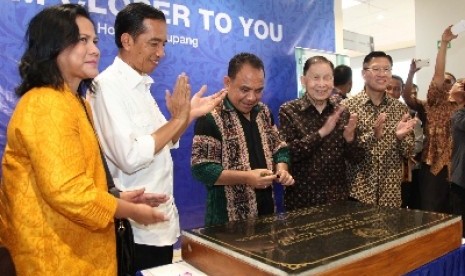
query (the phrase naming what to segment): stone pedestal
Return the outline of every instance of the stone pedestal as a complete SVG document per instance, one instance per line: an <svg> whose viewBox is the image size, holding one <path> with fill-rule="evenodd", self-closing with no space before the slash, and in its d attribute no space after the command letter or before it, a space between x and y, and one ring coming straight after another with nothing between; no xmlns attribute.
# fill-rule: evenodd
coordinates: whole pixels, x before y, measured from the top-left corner
<svg viewBox="0 0 465 276"><path fill-rule="evenodd" d="M182 256L185 261L210 275L348 275L365 274L369 272L381 275L401 275L437 258L460 246L462 229L461 219L457 216L406 209L368 206L353 202L344 202L335 204L316 207L243 221L231 222L224 225L188 230L182 232Z"/></svg>

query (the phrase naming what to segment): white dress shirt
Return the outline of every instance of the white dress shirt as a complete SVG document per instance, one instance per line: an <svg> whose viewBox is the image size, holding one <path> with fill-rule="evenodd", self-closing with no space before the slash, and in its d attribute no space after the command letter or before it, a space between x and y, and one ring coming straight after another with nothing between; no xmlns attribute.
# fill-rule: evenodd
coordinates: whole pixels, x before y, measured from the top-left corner
<svg viewBox="0 0 465 276"><path fill-rule="evenodd" d="M152 78L146 75L141 75L118 57L116 57L114 63L96 77L96 93L90 96L90 100L93 111L94 124L107 159L110 171L115 180L115 184L121 191L126 191L144 187L146 192L162 193L170 195L170 201L155 208L165 212L169 217L169 221L145 226L132 222L135 242L141 244L156 246L165 246L174 244L180 234L179 217L173 196L173 163L169 149L175 147L171 144L166 146L154 155L155 142L151 134L165 124L166 120L150 92L150 87L153 82Z"/></svg>

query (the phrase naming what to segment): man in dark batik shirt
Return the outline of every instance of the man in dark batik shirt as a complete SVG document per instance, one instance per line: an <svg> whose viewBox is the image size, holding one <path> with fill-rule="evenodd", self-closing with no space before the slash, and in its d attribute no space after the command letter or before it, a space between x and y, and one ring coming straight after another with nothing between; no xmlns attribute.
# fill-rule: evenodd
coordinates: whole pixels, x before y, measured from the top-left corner
<svg viewBox="0 0 465 276"><path fill-rule="evenodd" d="M263 62L253 54L241 53L232 58L229 63L228 74L223 80L228 93L223 103L205 116L198 119L196 123L192 149L192 172L194 177L206 185L207 189L207 196L206 225L218 224L241 219L245 219L273 213L275 209L272 187L273 181L286 185L292 185L294 181L288 170L289 157L287 145L280 140L277 129L273 122L271 113L267 106L260 102L264 87L264 69Z"/></svg>
<svg viewBox="0 0 465 276"><path fill-rule="evenodd" d="M291 167L292 173L295 178L295 185L286 188L284 198L286 210L289 210L334 202L348 199L349 193L349 186L346 175L346 160L357 155L357 145L355 133L357 118L356 114L350 115L343 107L339 107L336 100L330 98L333 87L333 64L323 56L314 56L306 61L301 79L302 84L306 89L306 93L299 99L288 102L281 106L279 115L280 123L280 136L289 144L292 163Z"/></svg>

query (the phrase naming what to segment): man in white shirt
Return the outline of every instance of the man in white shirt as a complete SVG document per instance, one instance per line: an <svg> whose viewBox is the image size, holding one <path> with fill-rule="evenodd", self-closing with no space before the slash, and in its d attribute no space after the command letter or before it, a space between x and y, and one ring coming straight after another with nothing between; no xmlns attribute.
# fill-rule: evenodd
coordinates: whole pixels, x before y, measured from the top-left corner
<svg viewBox="0 0 465 276"><path fill-rule="evenodd" d="M167 91L166 102L171 118L166 120L149 90L154 80L149 76L157 66L159 61L164 55L164 46L167 40L167 29L165 16L161 11L149 5L141 3L131 3L119 12L115 21L115 39L119 52L113 63L96 78L97 91L90 99L93 108L94 122L113 177L118 188L123 191L144 188L146 192L169 195L168 201L156 207L170 217L169 221L151 225L141 225L133 222L134 239L136 244L135 251L135 269L141 270L156 266L172 263L173 246L180 234L179 218L173 195L173 163L169 149L177 148L179 139L191 121L207 113L223 99L226 92L222 91L207 97L201 97L206 90L205 86L190 100L190 87L187 76L183 73L178 77L172 95Z"/></svg>

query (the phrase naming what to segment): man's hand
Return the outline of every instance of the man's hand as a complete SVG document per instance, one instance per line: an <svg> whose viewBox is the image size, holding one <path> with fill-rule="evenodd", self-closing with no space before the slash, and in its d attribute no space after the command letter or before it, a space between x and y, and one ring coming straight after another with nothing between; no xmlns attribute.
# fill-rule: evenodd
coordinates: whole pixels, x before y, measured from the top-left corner
<svg viewBox="0 0 465 276"><path fill-rule="evenodd" d="M357 124L358 116L356 113L351 113L349 119L348 124L345 126L343 134L344 139L349 143L353 142L355 138L355 132Z"/></svg>
<svg viewBox="0 0 465 276"><path fill-rule="evenodd" d="M247 171L248 174L246 182L247 185L251 186L256 189L264 189L269 187L277 177L278 176L274 175L272 171L267 169L257 169L253 170Z"/></svg>
<svg viewBox="0 0 465 276"><path fill-rule="evenodd" d="M170 197L166 194L150 193L144 193L142 196L140 203L143 203L152 207L158 207L159 205L164 203L167 202Z"/></svg>
<svg viewBox="0 0 465 276"><path fill-rule="evenodd" d="M140 203L148 205L152 207L156 207L163 203L165 203L169 198L169 196L165 194L149 193L145 193L145 188L129 191L125 191L120 193L120 198L126 201L134 203Z"/></svg>
<svg viewBox="0 0 465 276"><path fill-rule="evenodd" d="M191 89L188 78L183 72L182 74L178 76L174 89L173 93L171 95L169 90L166 91L165 97L167 108L170 113L172 118L176 119L180 119L182 121L186 121L189 119L190 111L190 101Z"/></svg>
<svg viewBox="0 0 465 276"><path fill-rule="evenodd" d="M383 113L379 114L373 126L373 130L375 138L379 140L380 139L381 139L384 133L384 129L386 121L386 113Z"/></svg>
<svg viewBox="0 0 465 276"><path fill-rule="evenodd" d="M449 42L458 37L458 35L454 35L451 30L451 27L453 26L450 26L446 28L443 33L442 36L441 40L448 43Z"/></svg>
<svg viewBox="0 0 465 276"><path fill-rule="evenodd" d="M286 170L278 170L276 174L277 178L278 179L276 180L284 186L289 186L294 184L295 182L291 174Z"/></svg>
<svg viewBox="0 0 465 276"><path fill-rule="evenodd" d="M409 72L409 76L411 74L412 76L418 71L422 68L421 67L419 68L416 67L416 60L414 59L412 59L410 66Z"/></svg>
<svg viewBox="0 0 465 276"><path fill-rule="evenodd" d="M216 93L210 96L202 97L207 90L207 86L203 85L199 91L195 93L191 100L190 105L190 116L189 120L192 121L199 117L203 116L209 112L221 102L227 94L227 90L223 89Z"/></svg>
<svg viewBox="0 0 465 276"><path fill-rule="evenodd" d="M411 118L409 114L407 113L402 116L402 117L397 126L395 134L396 134L397 139L402 140L411 132L413 131L415 126L417 122L417 118Z"/></svg>
<svg viewBox="0 0 465 276"><path fill-rule="evenodd" d="M318 131L319 134L321 138L323 138L331 133L334 129L336 125L339 120L341 115L345 108L344 106L338 106L333 113L327 119L325 123Z"/></svg>
<svg viewBox="0 0 465 276"><path fill-rule="evenodd" d="M158 211L151 207L145 204L136 204L135 208L134 209L130 218L140 224L147 225L159 222L161 222L169 220L169 218L162 212Z"/></svg>

